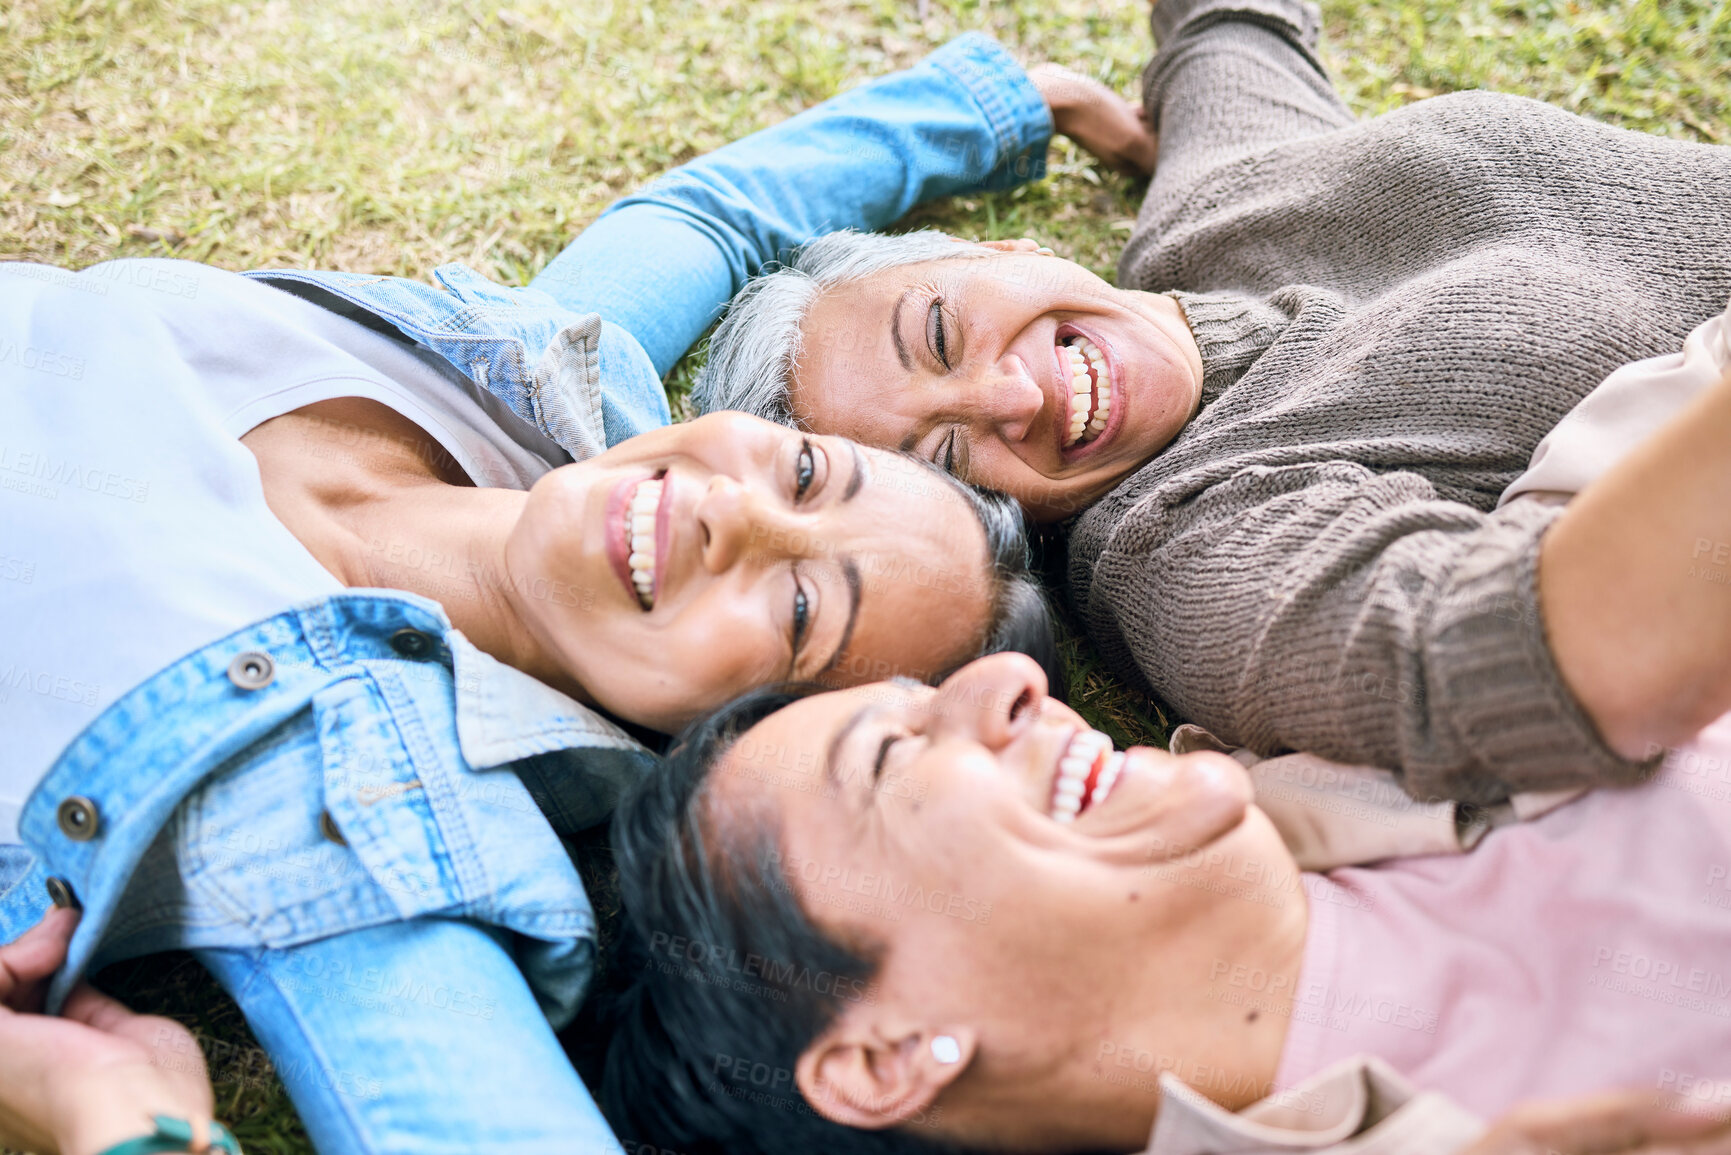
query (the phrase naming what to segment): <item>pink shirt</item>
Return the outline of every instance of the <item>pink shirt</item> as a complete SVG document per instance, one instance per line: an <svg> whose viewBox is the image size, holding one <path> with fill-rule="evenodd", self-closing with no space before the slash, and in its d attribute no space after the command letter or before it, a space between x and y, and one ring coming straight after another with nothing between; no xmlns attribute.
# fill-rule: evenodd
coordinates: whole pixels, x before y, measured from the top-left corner
<svg viewBox="0 0 1731 1155"><path fill-rule="evenodd" d="M1421 1088L1443 1092L1488 1118L1519 1101L1587 1093L1614 1087L1663 1088L1731 1105L1731 715L1726 715L1690 745L1671 752L1653 781L1636 789L1596 791L1535 821L1496 829L1471 854L1417 858L1305 876L1312 918L1302 974L1277 1083L1288 1088L1342 1058L1363 1052L1379 1056Z"/></svg>

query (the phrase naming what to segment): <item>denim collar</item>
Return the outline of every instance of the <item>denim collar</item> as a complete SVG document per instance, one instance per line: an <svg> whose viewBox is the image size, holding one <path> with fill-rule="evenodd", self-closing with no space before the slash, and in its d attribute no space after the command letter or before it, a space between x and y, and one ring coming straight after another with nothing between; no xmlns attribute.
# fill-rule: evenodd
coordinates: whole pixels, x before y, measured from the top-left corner
<svg viewBox="0 0 1731 1155"><path fill-rule="evenodd" d="M479 650L452 626L444 635L453 657L458 739L464 758L475 770L484 770L537 755L576 748L648 751L622 728L581 703Z"/></svg>

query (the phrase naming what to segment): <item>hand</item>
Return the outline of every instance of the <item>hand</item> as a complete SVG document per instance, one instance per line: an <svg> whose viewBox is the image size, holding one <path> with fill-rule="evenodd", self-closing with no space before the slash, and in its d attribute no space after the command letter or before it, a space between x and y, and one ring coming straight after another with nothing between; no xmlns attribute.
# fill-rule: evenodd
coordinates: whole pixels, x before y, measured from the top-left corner
<svg viewBox="0 0 1731 1155"><path fill-rule="evenodd" d="M92 1155L118 1142L151 1133L154 1114L172 1115L192 1121L201 1151L215 1102L198 1044L186 1027L165 1018L136 1015L114 1000L81 983L69 997L61 1018L38 1015L49 978L63 961L79 912L57 908L15 942L0 948L0 1144L50 1155Z"/></svg>
<svg viewBox="0 0 1731 1155"><path fill-rule="evenodd" d="M1588 1098L1519 1106L1497 1121L1488 1133L1460 1155L1728 1155L1731 1151L1731 1126L1724 1115L1702 1115L1699 1103L1649 1091L1630 1091L1605 1094Z"/></svg>
<svg viewBox="0 0 1731 1155"><path fill-rule="evenodd" d="M1153 173L1157 158L1157 137L1151 130L1142 109L1126 101L1104 85L1061 66L1049 63L1030 68L1028 76L1051 110L1055 131L1069 137L1111 169L1134 176L1147 177Z"/></svg>

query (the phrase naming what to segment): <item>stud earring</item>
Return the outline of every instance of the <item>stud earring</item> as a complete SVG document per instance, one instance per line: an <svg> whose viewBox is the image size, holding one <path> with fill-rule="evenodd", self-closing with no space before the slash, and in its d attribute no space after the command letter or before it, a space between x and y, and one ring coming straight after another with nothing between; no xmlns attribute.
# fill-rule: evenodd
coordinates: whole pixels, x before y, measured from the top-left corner
<svg viewBox="0 0 1731 1155"><path fill-rule="evenodd" d="M946 1065L953 1065L961 1060L961 1049L957 1040L951 1036L940 1035L934 1037L931 1042L931 1048L933 1056L938 1063Z"/></svg>

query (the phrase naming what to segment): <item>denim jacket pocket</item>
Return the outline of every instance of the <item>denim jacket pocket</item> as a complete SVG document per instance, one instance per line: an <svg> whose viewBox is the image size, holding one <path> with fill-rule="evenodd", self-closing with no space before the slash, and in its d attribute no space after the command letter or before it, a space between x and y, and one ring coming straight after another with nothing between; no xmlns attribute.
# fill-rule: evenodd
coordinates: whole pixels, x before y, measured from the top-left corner
<svg viewBox="0 0 1731 1155"><path fill-rule="evenodd" d="M176 917L185 947L286 947L354 929L382 924L449 906L452 898L433 871L390 860L371 845L372 823L332 813L357 793L387 795L389 782L413 781L399 742L386 742L361 714L371 696L362 678L348 677L322 688L311 704L241 758L221 768L186 800L171 836L188 902ZM414 832L417 851L428 844L425 822ZM355 729L371 730L357 742Z"/></svg>

